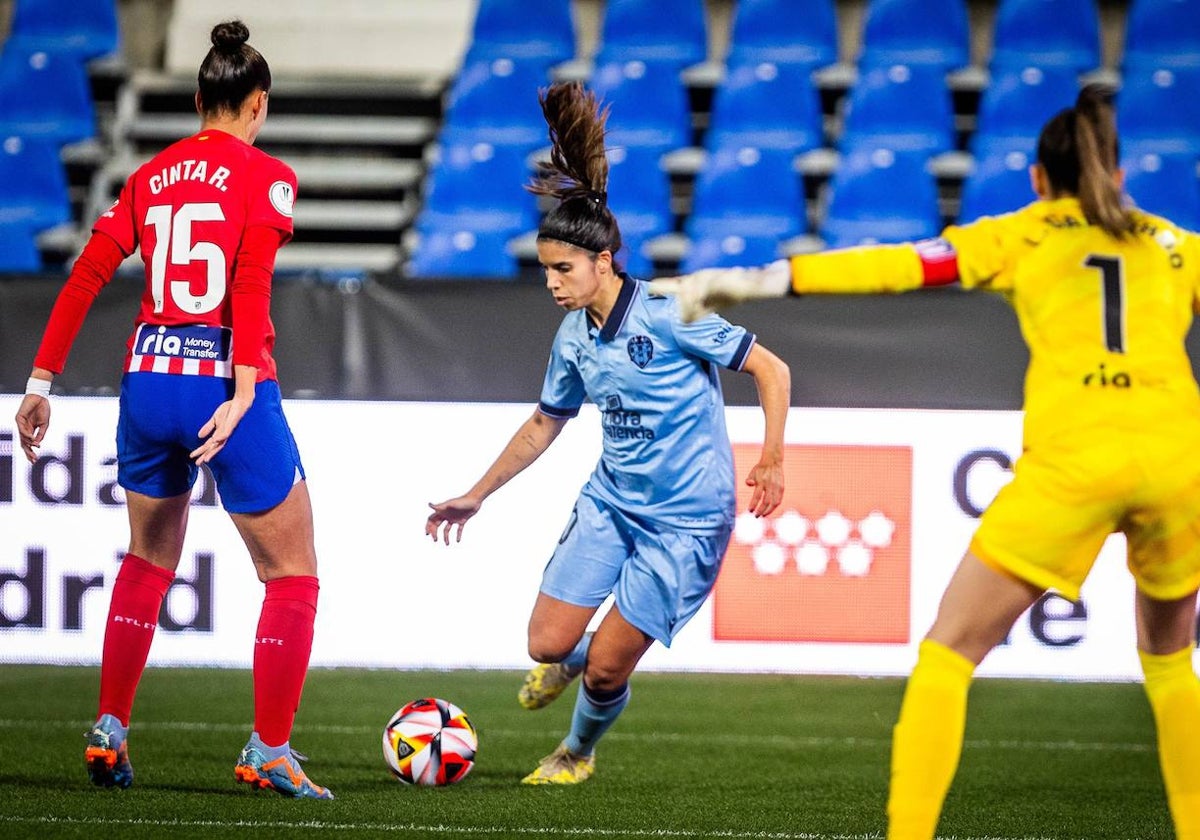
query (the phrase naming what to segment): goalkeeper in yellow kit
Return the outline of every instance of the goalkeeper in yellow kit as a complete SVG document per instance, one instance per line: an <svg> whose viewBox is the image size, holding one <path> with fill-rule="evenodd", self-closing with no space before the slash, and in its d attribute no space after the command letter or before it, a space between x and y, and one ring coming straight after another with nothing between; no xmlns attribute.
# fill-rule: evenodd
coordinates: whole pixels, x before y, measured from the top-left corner
<svg viewBox="0 0 1200 840"><path fill-rule="evenodd" d="M1200 840L1200 684L1192 665L1200 564L1200 395L1183 342L1195 312L1200 311L1200 237L1123 203L1114 116L1102 90L1091 85L1043 127L1030 177L1038 200L1016 212L947 228L940 239L913 244L868 246L800 256L754 269L713 269L652 284L651 291L678 295L685 318L743 300L792 294L896 292L949 283L999 292L1012 301L1031 354L1025 389L1024 449L1013 478L984 513L971 544L950 582L909 679L893 738L888 838L932 838L961 753L969 684L975 667L1008 633L1015 620L1050 587L1075 600L1103 542L1114 531L1127 535L1129 568L1136 580L1137 646L1156 723L1161 769L1178 839Z"/></svg>

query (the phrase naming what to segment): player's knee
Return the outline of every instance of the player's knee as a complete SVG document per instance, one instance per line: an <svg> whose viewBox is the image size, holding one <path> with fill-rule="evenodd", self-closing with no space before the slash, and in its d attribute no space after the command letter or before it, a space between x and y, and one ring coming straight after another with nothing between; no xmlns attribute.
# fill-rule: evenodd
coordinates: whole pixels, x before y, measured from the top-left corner
<svg viewBox="0 0 1200 840"><path fill-rule="evenodd" d="M552 663L561 661L569 655L574 647L574 643L566 640L540 635L531 632L528 643L528 653L531 659L540 663Z"/></svg>
<svg viewBox="0 0 1200 840"><path fill-rule="evenodd" d="M613 691L621 687L627 682L629 674L628 669L622 665L589 658L584 675L585 682L589 689L602 692Z"/></svg>

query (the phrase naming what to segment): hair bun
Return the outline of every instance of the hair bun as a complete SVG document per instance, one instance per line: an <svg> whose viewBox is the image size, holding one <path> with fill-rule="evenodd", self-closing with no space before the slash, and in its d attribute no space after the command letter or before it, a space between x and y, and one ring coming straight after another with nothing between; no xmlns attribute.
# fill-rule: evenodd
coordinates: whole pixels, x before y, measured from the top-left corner
<svg viewBox="0 0 1200 840"><path fill-rule="evenodd" d="M212 30L211 35L212 44L218 51L228 53L237 52L243 44L247 43L249 36L249 30L241 20L234 20L217 24Z"/></svg>

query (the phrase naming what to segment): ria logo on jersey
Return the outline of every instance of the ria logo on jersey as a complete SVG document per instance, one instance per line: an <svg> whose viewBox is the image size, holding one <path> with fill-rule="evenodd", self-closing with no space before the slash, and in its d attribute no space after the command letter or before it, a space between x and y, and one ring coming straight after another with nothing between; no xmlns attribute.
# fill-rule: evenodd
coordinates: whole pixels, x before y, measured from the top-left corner
<svg viewBox="0 0 1200 840"><path fill-rule="evenodd" d="M207 361L223 361L228 360L231 342L231 329L224 327L193 325L166 327L141 324L138 329L134 344L134 353L143 356L160 356Z"/></svg>
<svg viewBox="0 0 1200 840"><path fill-rule="evenodd" d="M888 643L908 643L909 631L912 449L905 446L837 446L789 445L785 451L785 496L777 512L765 520L740 514L714 593L713 635L717 641ZM734 445L735 467L739 476L747 475L761 453L757 445ZM739 482L738 511L748 509L751 489Z"/></svg>

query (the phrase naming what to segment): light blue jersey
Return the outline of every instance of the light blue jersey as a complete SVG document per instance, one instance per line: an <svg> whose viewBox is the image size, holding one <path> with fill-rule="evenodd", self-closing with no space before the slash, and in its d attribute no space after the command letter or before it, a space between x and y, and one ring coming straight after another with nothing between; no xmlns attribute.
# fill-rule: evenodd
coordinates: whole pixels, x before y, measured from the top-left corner
<svg viewBox="0 0 1200 840"><path fill-rule="evenodd" d="M601 459L582 491L642 522L668 530L713 535L729 530L735 513L735 477L717 365L740 371L752 349L756 336L716 315L686 325L679 318L675 298L649 295L644 284L622 274L623 284L615 305L603 328L597 330L584 309L567 314L555 338L538 409L552 418L574 417L587 397L602 411L604 439Z"/></svg>

